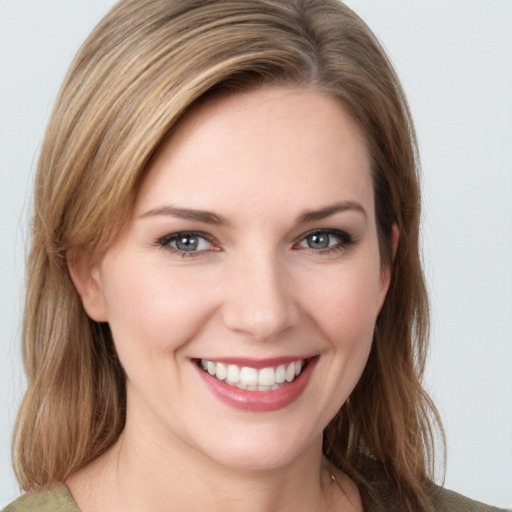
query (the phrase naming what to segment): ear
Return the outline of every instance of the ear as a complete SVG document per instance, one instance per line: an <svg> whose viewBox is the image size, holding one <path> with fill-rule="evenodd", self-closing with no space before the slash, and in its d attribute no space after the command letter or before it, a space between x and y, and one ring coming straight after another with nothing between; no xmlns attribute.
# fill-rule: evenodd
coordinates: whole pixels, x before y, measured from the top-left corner
<svg viewBox="0 0 512 512"><path fill-rule="evenodd" d="M91 264L90 252L80 249L76 249L68 252L67 257L67 263L69 272L74 285L81 298L82 304L86 312L90 318L98 322L107 322L107 310L100 279L100 263Z"/></svg>
<svg viewBox="0 0 512 512"><path fill-rule="evenodd" d="M378 310L376 311L379 313L384 303L389 287L391 279L392 269L392 264L394 260L396 253L398 245L399 237L399 230L397 225L393 224L392 228L390 244L391 244L391 261L383 267L381 268L380 287Z"/></svg>

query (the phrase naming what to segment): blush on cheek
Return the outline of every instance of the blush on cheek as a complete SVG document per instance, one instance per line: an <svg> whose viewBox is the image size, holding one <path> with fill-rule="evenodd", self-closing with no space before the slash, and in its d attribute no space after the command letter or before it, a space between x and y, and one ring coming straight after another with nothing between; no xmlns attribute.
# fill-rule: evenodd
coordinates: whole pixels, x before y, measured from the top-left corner
<svg viewBox="0 0 512 512"><path fill-rule="evenodd" d="M322 293L315 297L315 307L317 323L330 331L330 339L336 339L340 336L352 338L366 337L365 333L373 332L373 327L378 313L375 286L372 282L363 287L362 283L357 286L345 280L345 282L338 284L334 281L324 285Z"/></svg>
<svg viewBox="0 0 512 512"><path fill-rule="evenodd" d="M104 296L108 311L108 320L114 334L118 332L117 343L121 343L126 335L140 340L156 349L168 351L183 344L183 340L190 339L198 328L203 324L202 319L207 318L215 308L214 286L207 285L216 276L207 276L167 264L148 262L136 254L124 253L125 258L115 256L117 252L113 251L104 262L103 273L107 278L103 290ZM165 259L163 252L160 256Z"/></svg>

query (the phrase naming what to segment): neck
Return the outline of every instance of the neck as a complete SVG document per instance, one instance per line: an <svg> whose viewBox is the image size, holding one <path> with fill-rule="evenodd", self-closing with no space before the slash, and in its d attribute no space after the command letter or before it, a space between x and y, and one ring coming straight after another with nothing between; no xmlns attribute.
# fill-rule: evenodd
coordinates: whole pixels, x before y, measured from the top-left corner
<svg viewBox="0 0 512 512"><path fill-rule="evenodd" d="M284 512L300 510L317 511L326 511L330 509L333 482L321 454L321 439L307 449L296 459L280 467L261 469L227 467L209 459L205 455L182 443L156 443L153 436L148 436L128 424L119 441L106 454L67 481L68 485L82 512L107 510L111 512L150 511L186 510L192 512L238 511L242 508L249 512L263 512L279 510Z"/></svg>

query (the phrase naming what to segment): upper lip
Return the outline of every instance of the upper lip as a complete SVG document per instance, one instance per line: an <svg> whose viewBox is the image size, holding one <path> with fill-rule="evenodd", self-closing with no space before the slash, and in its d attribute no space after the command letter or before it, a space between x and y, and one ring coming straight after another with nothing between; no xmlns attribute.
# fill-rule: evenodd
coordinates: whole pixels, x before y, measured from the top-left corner
<svg viewBox="0 0 512 512"><path fill-rule="evenodd" d="M231 364L243 367L249 367L259 369L278 366L282 364L288 364L297 361L310 359L316 356L313 354L306 354L308 355L284 356L260 359L262 358L229 357L207 357L193 358L194 361L206 360L218 363Z"/></svg>

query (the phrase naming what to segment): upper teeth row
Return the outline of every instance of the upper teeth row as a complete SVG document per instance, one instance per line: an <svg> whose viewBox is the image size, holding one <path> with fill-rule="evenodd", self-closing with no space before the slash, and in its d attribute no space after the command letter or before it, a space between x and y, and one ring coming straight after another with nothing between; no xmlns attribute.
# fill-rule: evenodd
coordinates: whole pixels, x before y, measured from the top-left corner
<svg viewBox="0 0 512 512"><path fill-rule="evenodd" d="M211 375L222 381L226 381L229 384L238 384L242 386L273 386L277 384L281 384L285 382L292 382L301 372L303 365L303 361L299 360L286 365L282 364L275 367L268 367L260 369L249 367L241 367L237 365L210 361L202 359L200 362L202 368Z"/></svg>

